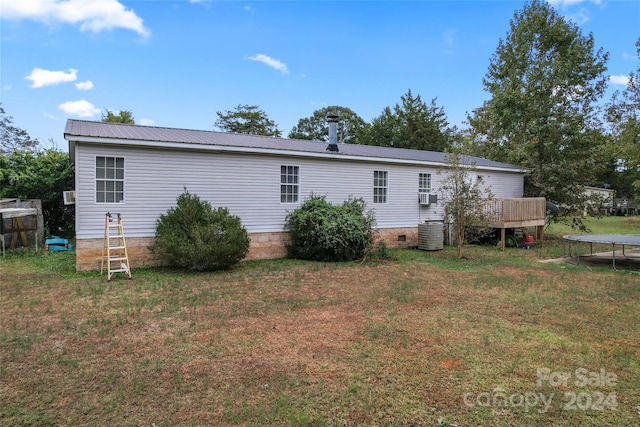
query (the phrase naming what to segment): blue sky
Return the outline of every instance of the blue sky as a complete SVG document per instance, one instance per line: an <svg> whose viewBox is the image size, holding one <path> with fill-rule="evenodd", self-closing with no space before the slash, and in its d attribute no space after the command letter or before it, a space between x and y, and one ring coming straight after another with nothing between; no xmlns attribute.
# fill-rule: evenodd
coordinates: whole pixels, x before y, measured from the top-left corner
<svg viewBox="0 0 640 427"><path fill-rule="evenodd" d="M506 37L513 14L524 6L523 1L313 1L101 0L0 0L0 101L17 126L45 142L52 138L60 149L66 149L63 134L66 118L99 120L103 110L131 110L138 124L212 130L217 111L233 110L239 104L259 105L286 136L297 121L330 104L349 107L367 121L379 115L384 107L396 105L409 88L427 102L436 97L452 125L462 126L465 115L488 98L481 82L500 38ZM610 91L625 88L625 78L639 66L634 44L640 35L640 0L555 0L550 2L559 12L580 26L584 35L592 31L597 46L609 52Z"/></svg>

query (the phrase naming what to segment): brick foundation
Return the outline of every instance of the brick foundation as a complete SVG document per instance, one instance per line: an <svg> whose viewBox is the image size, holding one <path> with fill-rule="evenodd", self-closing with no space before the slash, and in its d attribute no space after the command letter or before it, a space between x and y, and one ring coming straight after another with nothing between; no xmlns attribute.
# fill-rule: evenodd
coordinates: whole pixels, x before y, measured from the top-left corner
<svg viewBox="0 0 640 427"><path fill-rule="evenodd" d="M82 239L76 241L76 271L89 271L100 270L103 251L103 238L97 239ZM148 247L153 242L154 238L130 238L126 238L128 256L131 268L148 267L156 267L162 265L161 261L154 255L149 252Z"/></svg>
<svg viewBox="0 0 640 427"><path fill-rule="evenodd" d="M386 243L389 248L410 248L418 246L418 227L408 227L405 228L378 229L378 238Z"/></svg>
<svg viewBox="0 0 640 427"><path fill-rule="evenodd" d="M254 233L248 234L251 241L249 251L245 259L249 260L256 259L266 259L281 258L286 256L286 250L285 245L287 234L280 232L267 232L265 233ZM76 271L100 271L103 247L103 238L98 239L82 239L76 241ZM138 238L130 237L125 240L131 268L152 267L162 266L162 261L148 250L148 246L153 243L154 237ZM383 241L391 248L409 248L418 246L418 227L407 227L409 228L378 229L378 238Z"/></svg>

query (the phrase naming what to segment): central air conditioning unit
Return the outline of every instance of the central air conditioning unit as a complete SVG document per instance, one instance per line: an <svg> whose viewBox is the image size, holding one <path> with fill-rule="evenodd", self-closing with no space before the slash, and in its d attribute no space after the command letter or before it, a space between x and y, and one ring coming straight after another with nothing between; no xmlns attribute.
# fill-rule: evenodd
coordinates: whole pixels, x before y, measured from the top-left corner
<svg viewBox="0 0 640 427"><path fill-rule="evenodd" d="M437 203L437 196L436 194L426 193L419 193L419 204L427 206L431 204Z"/></svg>
<svg viewBox="0 0 640 427"><path fill-rule="evenodd" d="M418 224L418 248L422 250L433 251L443 249L444 231L444 224L440 222L427 222Z"/></svg>
<svg viewBox="0 0 640 427"><path fill-rule="evenodd" d="M63 197L64 205L71 205L76 203L75 196L75 191L63 191Z"/></svg>

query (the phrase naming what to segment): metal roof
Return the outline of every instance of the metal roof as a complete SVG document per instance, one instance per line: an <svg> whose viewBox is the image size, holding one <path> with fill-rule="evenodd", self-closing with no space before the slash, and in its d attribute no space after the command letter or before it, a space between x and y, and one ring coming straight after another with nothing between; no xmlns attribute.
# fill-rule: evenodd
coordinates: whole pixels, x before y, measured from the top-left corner
<svg viewBox="0 0 640 427"><path fill-rule="evenodd" d="M229 149L237 148L244 152L251 151L276 154L305 156L310 155L330 158L340 156L357 160L372 160L392 162L411 162L446 165L448 153L419 150L352 144L339 144L339 152L328 152L326 142L260 136L209 131L100 122L68 119L63 137L71 143L86 142L98 143L102 141L127 145L139 145L142 141L146 145L169 146L173 147L184 145L185 149L200 145L208 147L225 147ZM526 172L521 167L477 157L465 157L464 162L480 169L498 169L516 172Z"/></svg>

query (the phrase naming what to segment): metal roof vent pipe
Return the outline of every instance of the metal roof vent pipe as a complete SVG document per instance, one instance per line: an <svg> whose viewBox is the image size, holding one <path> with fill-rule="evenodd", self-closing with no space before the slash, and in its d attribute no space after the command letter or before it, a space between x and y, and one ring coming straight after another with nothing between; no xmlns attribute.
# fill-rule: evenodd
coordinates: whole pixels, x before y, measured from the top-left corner
<svg viewBox="0 0 640 427"><path fill-rule="evenodd" d="M339 116L337 115L329 115L328 114L326 118L329 126L329 144L325 150L333 152L338 152L339 150L337 142L338 141L337 134L337 127Z"/></svg>

